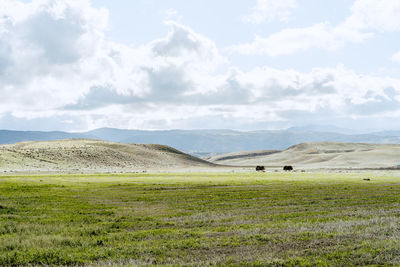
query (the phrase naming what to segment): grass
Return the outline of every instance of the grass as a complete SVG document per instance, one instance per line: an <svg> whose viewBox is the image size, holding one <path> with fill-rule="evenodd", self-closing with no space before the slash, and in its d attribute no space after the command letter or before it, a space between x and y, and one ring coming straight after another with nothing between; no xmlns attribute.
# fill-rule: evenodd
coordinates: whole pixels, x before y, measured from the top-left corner
<svg viewBox="0 0 400 267"><path fill-rule="evenodd" d="M187 174L149 174L0 176L0 265L186 265L210 265L287 266L302 265L306 266L381 265L400 265L400 177L381 174L253 173ZM371 177L371 182L362 179Z"/></svg>

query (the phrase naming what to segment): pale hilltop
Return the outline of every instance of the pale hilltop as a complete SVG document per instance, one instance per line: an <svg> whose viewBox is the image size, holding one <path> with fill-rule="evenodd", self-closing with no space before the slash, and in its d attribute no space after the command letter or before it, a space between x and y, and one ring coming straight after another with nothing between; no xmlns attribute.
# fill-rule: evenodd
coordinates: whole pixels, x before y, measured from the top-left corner
<svg viewBox="0 0 400 267"><path fill-rule="evenodd" d="M150 144L146 145L142 144L125 144L94 140L82 139L68 139L70 140L27 142L0 146L0 171L5 172L36 172L40 171L57 172L108 172L125 171L123 172L144 170L151 168L152 170L161 169L195 167L212 167L213 164L181 152L173 148L167 146Z"/></svg>

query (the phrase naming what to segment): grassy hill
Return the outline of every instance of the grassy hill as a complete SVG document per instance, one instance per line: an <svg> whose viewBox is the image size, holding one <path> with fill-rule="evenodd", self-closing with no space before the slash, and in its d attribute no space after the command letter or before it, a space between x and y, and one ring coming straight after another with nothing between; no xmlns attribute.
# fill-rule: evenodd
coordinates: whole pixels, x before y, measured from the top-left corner
<svg viewBox="0 0 400 267"><path fill-rule="evenodd" d="M9 145L4 145L0 146L0 171L57 171L90 172L127 171L148 168L156 169L159 168L178 168L196 166L211 166L212 164L181 152L173 148L162 145L124 144L94 140L84 139L67 139L69 140L51 141L25 142Z"/></svg>
<svg viewBox="0 0 400 267"><path fill-rule="evenodd" d="M231 154L220 155L217 157L212 157L208 158L209 161L221 164L244 166L253 166L257 165L272 166L292 165L305 168L384 168L397 166L400 162L400 145L364 144L366 143L346 143L324 142L317 142L313 143L304 143L293 146L280 152L263 154L262 151L258 154L253 151L237 153L238 157L230 157Z"/></svg>

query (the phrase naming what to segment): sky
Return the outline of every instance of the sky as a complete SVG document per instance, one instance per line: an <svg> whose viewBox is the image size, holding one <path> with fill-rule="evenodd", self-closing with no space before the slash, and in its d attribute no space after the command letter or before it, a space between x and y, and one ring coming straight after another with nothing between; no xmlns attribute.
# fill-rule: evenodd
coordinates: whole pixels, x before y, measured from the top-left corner
<svg viewBox="0 0 400 267"><path fill-rule="evenodd" d="M209 129L270 130L309 125L331 125L356 131L400 130L400 0L339 0L331 1L309 0L118 0L0 0L0 128L18 130L44 130L83 131L104 127L156 130L167 129Z"/></svg>

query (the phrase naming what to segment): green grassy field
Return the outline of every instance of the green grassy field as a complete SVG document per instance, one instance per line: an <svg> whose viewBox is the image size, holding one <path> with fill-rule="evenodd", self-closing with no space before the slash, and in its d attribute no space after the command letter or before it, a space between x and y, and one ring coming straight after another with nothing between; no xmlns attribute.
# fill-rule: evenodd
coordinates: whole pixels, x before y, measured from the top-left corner
<svg viewBox="0 0 400 267"><path fill-rule="evenodd" d="M149 265L153 264L176 265L278 265L400 265L400 177L378 174L255 173L223 173L219 174L145 174L89 175L9 176L0 176L0 265ZM371 177L371 182L362 179Z"/></svg>

